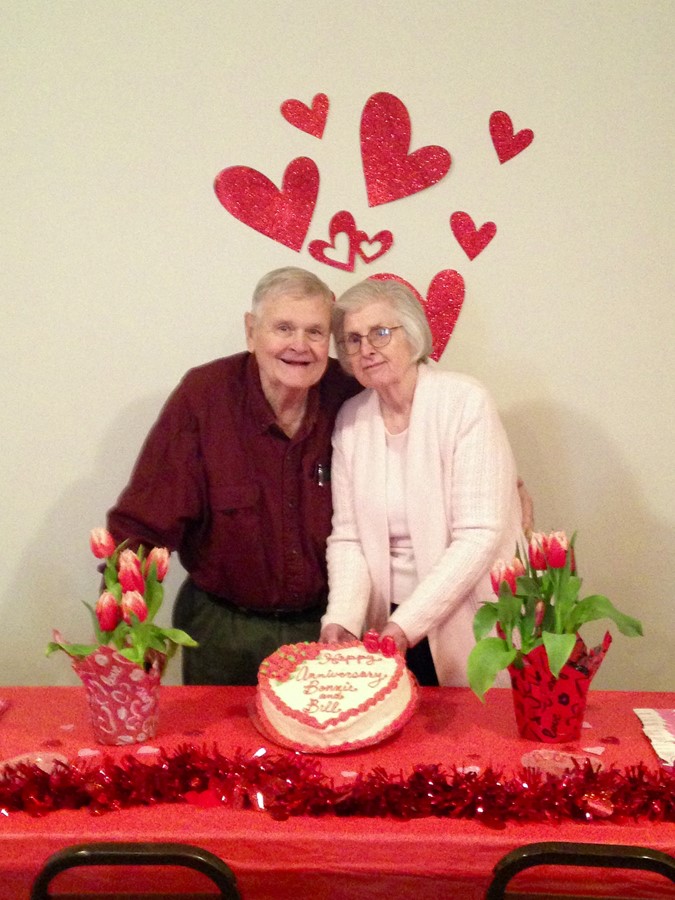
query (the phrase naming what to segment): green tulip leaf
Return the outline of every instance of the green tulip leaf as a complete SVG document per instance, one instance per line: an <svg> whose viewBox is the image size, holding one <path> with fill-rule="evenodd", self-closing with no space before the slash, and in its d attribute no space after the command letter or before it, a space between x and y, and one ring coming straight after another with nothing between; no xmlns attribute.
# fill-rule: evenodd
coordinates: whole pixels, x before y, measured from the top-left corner
<svg viewBox="0 0 675 900"><path fill-rule="evenodd" d="M170 641L178 645L192 647L196 647L200 645L185 632L179 629L171 628L162 629L163 636Z"/></svg>
<svg viewBox="0 0 675 900"><path fill-rule="evenodd" d="M473 647L468 659L467 669L469 685L482 702L485 694L493 684L498 673L509 666L515 659L518 652L515 648L509 649L504 640L497 637L489 637L483 639Z"/></svg>
<svg viewBox="0 0 675 900"><path fill-rule="evenodd" d="M46 652L46 656L50 656L54 652L58 650L62 650L72 657L79 658L85 658L97 649L99 644L92 645L76 644L68 644L52 641L47 645Z"/></svg>
<svg viewBox="0 0 675 900"><path fill-rule="evenodd" d="M557 634L544 632L542 638L546 651L550 670L553 676L557 678L564 664L568 661L576 642L576 638L575 634Z"/></svg>
<svg viewBox="0 0 675 900"><path fill-rule="evenodd" d="M600 619L607 618L615 622L621 632L628 636L643 636L642 625L640 621L618 611L607 597L603 595L592 595L580 601L572 611L569 622L569 630L575 632L584 623Z"/></svg>
<svg viewBox="0 0 675 900"><path fill-rule="evenodd" d="M492 630L495 624L498 620L498 608L496 603L492 602L486 602L476 612L473 623L473 631L475 640L478 641L487 636Z"/></svg>
<svg viewBox="0 0 675 900"><path fill-rule="evenodd" d="M522 604L522 600L512 594L509 589L504 587L500 592L499 598L497 602L498 612L498 618L506 637L507 642L511 647L512 639L512 633L518 622Z"/></svg>
<svg viewBox="0 0 675 900"><path fill-rule="evenodd" d="M154 562L151 567L151 575L146 582L145 598L148 611L148 618L152 620L161 607L163 599L163 586L153 577L156 571Z"/></svg>

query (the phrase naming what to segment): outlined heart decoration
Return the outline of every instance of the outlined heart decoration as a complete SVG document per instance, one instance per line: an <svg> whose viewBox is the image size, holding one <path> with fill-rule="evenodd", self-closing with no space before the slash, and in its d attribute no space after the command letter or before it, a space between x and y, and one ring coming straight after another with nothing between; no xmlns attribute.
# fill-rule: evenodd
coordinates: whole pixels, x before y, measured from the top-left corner
<svg viewBox="0 0 675 900"><path fill-rule="evenodd" d="M360 128L361 153L369 206L375 206L393 201L416 193L435 184L444 178L451 166L451 155L443 147L432 145L421 148L410 154L411 126L408 111L400 99L386 91L372 95L367 101L362 112Z"/></svg>
<svg viewBox="0 0 675 900"><path fill-rule="evenodd" d="M470 215L462 211L457 211L450 216L450 227L457 241L471 261L478 256L496 234L497 229L495 223L490 220L477 229Z"/></svg>
<svg viewBox="0 0 675 900"><path fill-rule="evenodd" d="M437 273L431 281L425 300L409 282L397 275L389 273L381 273L370 276L371 280L384 280L393 279L408 287L415 295L424 309L433 336L433 349L430 357L437 361L443 353L456 324L464 301L465 287L463 277L455 270L447 269Z"/></svg>
<svg viewBox="0 0 675 900"><path fill-rule="evenodd" d="M219 201L228 212L248 226L268 237L299 252L304 242L316 204L319 186L319 169L310 158L300 157L291 161L285 170L281 190L263 174L254 169L244 166L233 166L220 171L215 180L214 189Z"/></svg>
<svg viewBox="0 0 675 900"><path fill-rule="evenodd" d="M501 165L511 159L528 147L534 138L534 132L530 129L523 129L514 134L512 119L505 111L495 111L490 115L489 126L491 138Z"/></svg>
<svg viewBox="0 0 675 900"><path fill-rule="evenodd" d="M314 240L308 246L309 253L315 260L334 267L353 272L357 253L365 263L370 263L382 256L393 246L393 234L387 230L380 231L370 239L365 231L357 229L354 217L350 212L344 210L337 213L332 217L329 227L329 233L330 241ZM348 239L348 256L346 262L328 254L329 250L336 250L336 237L342 233L346 234ZM364 246L378 245L373 252L368 253Z"/></svg>
<svg viewBox="0 0 675 900"><path fill-rule="evenodd" d="M314 96L311 107L296 99L288 99L281 104L280 110L282 115L290 124L306 133L321 139L325 128L329 107L329 100L326 94L319 93Z"/></svg>

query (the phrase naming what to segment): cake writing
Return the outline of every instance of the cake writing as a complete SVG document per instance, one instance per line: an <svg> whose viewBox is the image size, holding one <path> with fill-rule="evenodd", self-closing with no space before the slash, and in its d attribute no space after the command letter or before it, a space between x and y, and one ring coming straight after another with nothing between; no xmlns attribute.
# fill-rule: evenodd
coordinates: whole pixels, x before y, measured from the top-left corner
<svg viewBox="0 0 675 900"><path fill-rule="evenodd" d="M304 664L296 669L295 680L301 682L309 682L304 688L304 693L310 693L319 690L323 692L356 691L356 687L349 682L359 679L367 679L368 687L374 689L379 687L388 677L387 673L382 671L366 671L362 670L348 671L336 671L331 669L324 671L319 671ZM328 679L349 679L343 684L327 684Z"/></svg>
<svg viewBox="0 0 675 900"><path fill-rule="evenodd" d="M327 665L331 664L344 665L352 664L357 665L371 666L383 661L371 653L347 653L344 651L334 651L324 650L315 660L315 665Z"/></svg>

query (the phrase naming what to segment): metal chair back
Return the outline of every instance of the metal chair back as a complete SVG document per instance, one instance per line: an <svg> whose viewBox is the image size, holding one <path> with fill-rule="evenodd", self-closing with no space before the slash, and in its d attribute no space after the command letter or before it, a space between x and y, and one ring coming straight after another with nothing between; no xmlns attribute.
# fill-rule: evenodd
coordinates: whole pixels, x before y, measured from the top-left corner
<svg viewBox="0 0 675 900"><path fill-rule="evenodd" d="M49 889L54 876L68 869L84 866L179 866L195 870L210 878L220 891L219 897L229 900L241 900L235 877L229 866L214 854L191 844L147 842L96 842L71 846L57 852L47 859L32 885L30 900L51 900L54 896ZM125 896L116 886L116 895Z"/></svg>
<svg viewBox="0 0 675 900"><path fill-rule="evenodd" d="M554 842L529 843L512 851L501 859L494 868L494 876L486 894L486 900L504 900L509 882L519 873L534 866L552 865L633 869L647 870L661 874L675 883L675 858L663 852L642 847L629 845L593 844L578 842Z"/></svg>

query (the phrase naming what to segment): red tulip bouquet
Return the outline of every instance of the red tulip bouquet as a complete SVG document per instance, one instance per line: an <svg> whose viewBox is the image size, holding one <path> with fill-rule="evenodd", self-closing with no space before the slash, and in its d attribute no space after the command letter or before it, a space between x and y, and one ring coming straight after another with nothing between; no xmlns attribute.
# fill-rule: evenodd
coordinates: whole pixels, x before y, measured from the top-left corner
<svg viewBox="0 0 675 900"><path fill-rule="evenodd" d="M54 631L54 640L47 645L47 656L60 649L76 660L85 658L104 645L113 646L120 655L138 666L148 669L159 658L162 668L175 653L179 645L194 647L197 643L182 630L155 625L154 619L162 604L164 592L162 583L167 573L169 564L169 551L165 548L153 548L146 554L142 546L135 552L127 548L127 541L116 546L111 534L105 528L94 528L90 535L90 545L95 558L105 560L104 578L105 588L101 593L94 607L84 602L91 614L96 641L91 644L66 644L58 632Z"/></svg>
<svg viewBox="0 0 675 900"><path fill-rule="evenodd" d="M468 678L470 686L481 700L492 685L499 671L509 668L512 678L530 662L539 657L549 676L557 679L568 662L593 675L612 638L607 634L603 647L588 651L578 635L578 630L584 623L605 618L612 620L623 634L630 636L642 635L642 627L639 621L618 611L606 596L597 594L580 599L581 578L577 576L574 549L575 534L569 542L564 532L559 531L548 534L534 533L529 542L527 557L524 562L519 552L509 564L499 559L491 571L492 585L498 600L484 603L475 614L473 626L476 643L468 659ZM494 628L498 636L489 636Z"/></svg>
<svg viewBox="0 0 675 900"><path fill-rule="evenodd" d="M162 604L164 592L163 581L168 570L169 554L167 548L153 548L146 554L142 546L134 553L124 541L117 547L110 533L101 527L91 531L90 544L94 557L104 560L104 587L94 607L85 602L92 618L95 642L90 644L68 644L55 630L54 640L47 645L47 655L61 649L71 657L73 668L86 688L94 734L99 743L121 745L146 741L156 733L158 721L159 688L165 665L180 645L194 647L197 643L182 630L157 626L154 619Z"/></svg>

